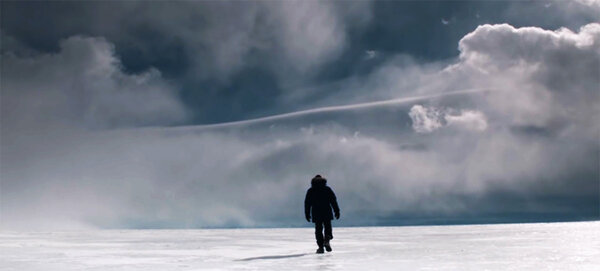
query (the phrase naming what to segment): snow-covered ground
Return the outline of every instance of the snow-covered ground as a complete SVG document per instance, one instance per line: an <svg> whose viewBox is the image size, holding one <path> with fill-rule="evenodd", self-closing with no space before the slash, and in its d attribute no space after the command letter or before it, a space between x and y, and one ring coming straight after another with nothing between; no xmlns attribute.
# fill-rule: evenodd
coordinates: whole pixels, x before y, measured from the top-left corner
<svg viewBox="0 0 600 271"><path fill-rule="evenodd" d="M312 228L267 229L172 230L112 230L68 232L0 232L0 270L312 270L429 270L433 269L456 270L600 270L600 222L578 222L574 223L505 224L487 225L396 227L334 228L333 252L320 255L314 254L316 248Z"/></svg>

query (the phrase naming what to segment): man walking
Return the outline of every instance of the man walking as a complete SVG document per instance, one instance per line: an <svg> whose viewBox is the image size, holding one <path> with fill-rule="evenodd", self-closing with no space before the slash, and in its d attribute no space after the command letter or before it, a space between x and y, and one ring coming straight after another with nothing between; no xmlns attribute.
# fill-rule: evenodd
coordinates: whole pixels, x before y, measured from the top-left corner
<svg viewBox="0 0 600 271"><path fill-rule="evenodd" d="M315 223L315 234L317 243L319 248L316 253L324 253L324 247L328 252L332 251L329 240L333 239L331 221L333 219L332 208L335 214L335 218L339 220L340 212L335 194L331 188L326 185L327 180L320 175L316 175L311 181L311 188L308 189L305 199L305 215L308 222L311 222L311 212L312 214L312 222ZM323 235L323 230L325 231L325 235Z"/></svg>

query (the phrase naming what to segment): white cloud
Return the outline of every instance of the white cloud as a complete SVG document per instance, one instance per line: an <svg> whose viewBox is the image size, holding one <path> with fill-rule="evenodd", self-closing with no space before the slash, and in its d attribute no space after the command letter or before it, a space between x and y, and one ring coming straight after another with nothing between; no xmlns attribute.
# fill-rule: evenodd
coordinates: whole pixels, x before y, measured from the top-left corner
<svg viewBox="0 0 600 271"><path fill-rule="evenodd" d="M433 107L425 107L421 105L413 105L408 114L412 121L412 128L418 133L429 133L444 127L450 126L465 130L480 131L485 131L488 125L486 118L482 112L474 110L462 110L456 113L456 110L450 108L440 109Z"/></svg>
<svg viewBox="0 0 600 271"><path fill-rule="evenodd" d="M538 68L549 69L560 69L562 65L568 65L572 63L571 58L578 59L584 54L598 54L600 24L591 24L583 26L577 34L565 28L554 31L546 30L536 27L528 27L516 28L507 24L498 25L482 25L461 39L459 43L460 57L463 62L468 65L477 65L485 69L489 72L504 68L521 64L534 64L538 63L551 64L556 64L556 66L545 65Z"/></svg>
<svg viewBox="0 0 600 271"><path fill-rule="evenodd" d="M473 110L462 110L460 113L455 115L451 114L447 114L443 117L446 121L448 126L457 126L468 130L481 131L485 131L488 125L485 115L481 112Z"/></svg>
<svg viewBox="0 0 600 271"><path fill-rule="evenodd" d="M346 41L346 35L344 22L342 17L337 14L334 4L330 2L310 1L293 1L279 4L269 3L266 7L273 12L275 23L273 27L277 30L278 36L284 55L288 60L286 63L294 66L296 70L303 71L312 68L319 64L335 58L342 50Z"/></svg>
<svg viewBox="0 0 600 271"><path fill-rule="evenodd" d="M459 43L460 55L460 62L447 71L456 74L460 77L468 76L469 81L475 84L494 85L505 90L490 95L486 106L511 124L545 126L559 122L581 126L580 121L589 121L588 116L600 113L597 106L599 95L598 88L600 82L600 25L595 23L584 26L576 33L566 29L552 31L534 27L515 28L507 24L479 26L476 30L466 35Z"/></svg>
<svg viewBox="0 0 600 271"><path fill-rule="evenodd" d="M428 133L438 129L445 125L441 123L443 114L438 110L434 108L427 108L420 105L415 105L410 109L409 115L412 120L412 126L415 131L419 133Z"/></svg>

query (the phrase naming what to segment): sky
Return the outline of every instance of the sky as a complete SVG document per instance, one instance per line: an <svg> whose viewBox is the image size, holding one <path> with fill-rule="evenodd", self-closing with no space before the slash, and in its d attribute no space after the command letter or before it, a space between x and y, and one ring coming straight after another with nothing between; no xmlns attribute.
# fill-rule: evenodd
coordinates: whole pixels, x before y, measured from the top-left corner
<svg viewBox="0 0 600 271"><path fill-rule="evenodd" d="M400 225L600 220L600 0L562 1L221 1L175 2L101 1L1 2L0 47L0 227L14 230L45 229L269 227L309 226L303 218L303 200L312 176L322 174L337 194L341 210L340 226Z"/></svg>

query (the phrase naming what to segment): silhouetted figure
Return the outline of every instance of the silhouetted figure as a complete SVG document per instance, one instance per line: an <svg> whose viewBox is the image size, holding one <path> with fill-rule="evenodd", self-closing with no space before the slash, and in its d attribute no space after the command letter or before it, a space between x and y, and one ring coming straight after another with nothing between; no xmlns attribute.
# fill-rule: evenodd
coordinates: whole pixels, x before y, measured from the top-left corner
<svg viewBox="0 0 600 271"><path fill-rule="evenodd" d="M328 252L332 250L329 241L333 239L331 221L333 219L332 208L335 214L336 219L339 219L340 211L335 194L331 188L326 185L327 180L319 175L316 175L311 181L311 188L308 189L305 199L305 214L307 221L311 222L311 212L312 214L312 222L315 223L315 234L318 247L317 253L324 253L324 247ZM325 231L325 236L323 236L323 228Z"/></svg>

